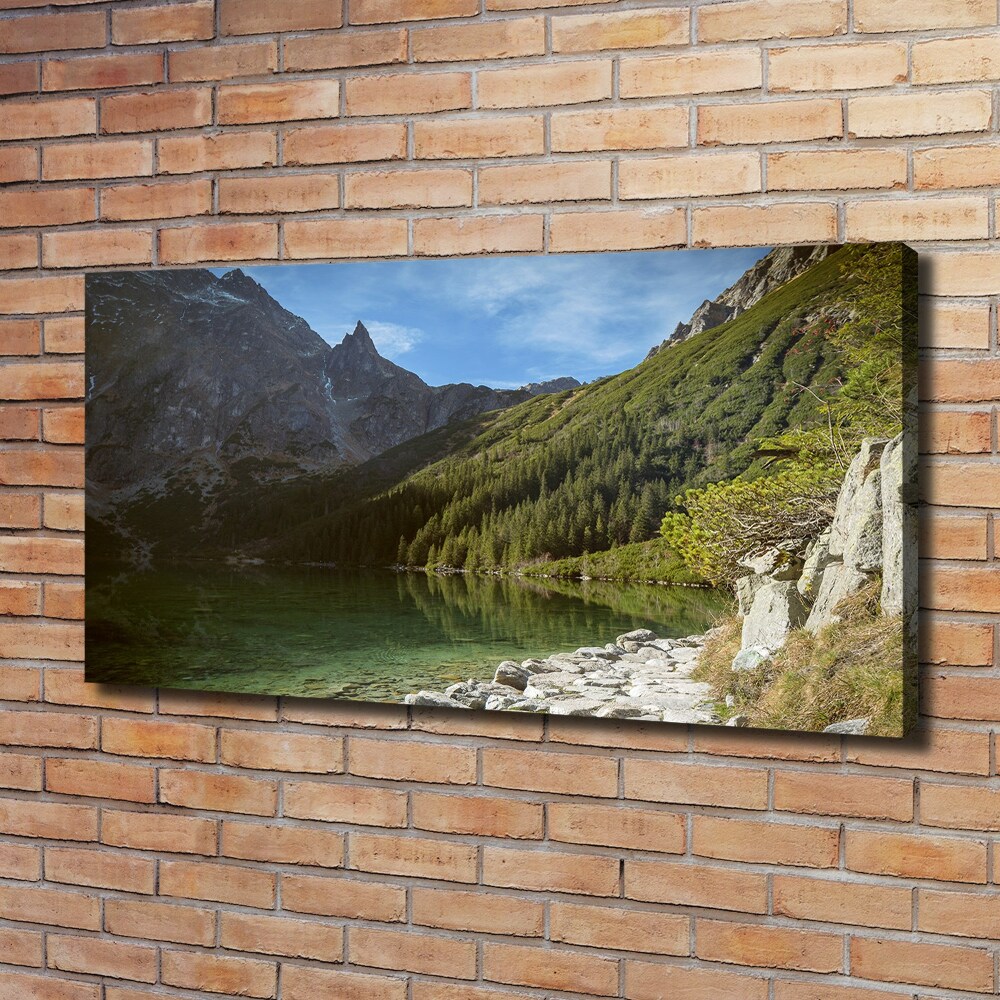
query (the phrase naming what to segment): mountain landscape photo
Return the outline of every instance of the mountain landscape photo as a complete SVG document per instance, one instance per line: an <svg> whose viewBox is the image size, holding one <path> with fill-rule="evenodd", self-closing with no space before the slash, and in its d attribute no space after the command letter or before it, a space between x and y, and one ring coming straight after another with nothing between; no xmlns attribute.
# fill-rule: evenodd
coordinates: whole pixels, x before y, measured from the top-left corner
<svg viewBox="0 0 1000 1000"><path fill-rule="evenodd" d="M914 254L898 244L236 268L94 273L87 278L87 678L91 681L674 722L902 736L913 707L913 443Z"/></svg>

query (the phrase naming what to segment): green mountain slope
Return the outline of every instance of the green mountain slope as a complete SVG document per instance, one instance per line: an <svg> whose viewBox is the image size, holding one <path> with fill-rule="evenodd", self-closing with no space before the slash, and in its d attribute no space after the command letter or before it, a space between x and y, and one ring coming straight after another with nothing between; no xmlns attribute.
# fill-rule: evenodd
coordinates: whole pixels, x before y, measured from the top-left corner
<svg viewBox="0 0 1000 1000"><path fill-rule="evenodd" d="M537 398L412 440L364 465L332 477L313 477L261 494L249 482L239 498L220 505L216 515L221 538L267 558L370 564L444 565L481 570L566 559L639 545L636 560L646 566L661 518L674 495L682 489L763 469L756 443L792 428L814 426L820 420L821 400L837 390L839 361L828 335L846 318L850 273L864 248L844 247L772 293L737 318L662 351L627 372L566 392Z"/></svg>

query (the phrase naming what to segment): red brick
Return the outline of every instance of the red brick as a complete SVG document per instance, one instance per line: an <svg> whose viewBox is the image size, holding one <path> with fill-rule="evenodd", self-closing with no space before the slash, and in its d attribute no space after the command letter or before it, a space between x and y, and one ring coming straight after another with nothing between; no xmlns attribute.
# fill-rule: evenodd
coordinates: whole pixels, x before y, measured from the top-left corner
<svg viewBox="0 0 1000 1000"><path fill-rule="evenodd" d="M5 30L0 41L0 54L43 52L72 49L100 48L106 44L106 18L103 11L83 11L24 16L5 20Z"/></svg>
<svg viewBox="0 0 1000 1000"><path fill-rule="evenodd" d="M34 268L39 265L38 240L34 234L0 234L0 268L7 270Z"/></svg>
<svg viewBox="0 0 1000 1000"><path fill-rule="evenodd" d="M41 323L35 320L14 320L0 322L0 355L16 356L21 355L38 355L41 351ZM33 413L37 418L37 410L25 410L21 412L29 414Z"/></svg>
<svg viewBox="0 0 1000 1000"><path fill-rule="evenodd" d="M13 789L27 791L40 791L42 787L42 770L43 758L11 753L0 753L0 788Z"/></svg>
<svg viewBox="0 0 1000 1000"><path fill-rule="evenodd" d="M17 537L0 538L0 555L8 572L32 573L37 572L64 575L76 575L83 572L83 548L82 539ZM76 634L76 630L60 627L60 631L51 633L52 636L68 640ZM32 630L40 638L47 633L41 625ZM18 626L26 630L24 636L32 634L28 626ZM11 637L19 634L11 632Z"/></svg>
<svg viewBox="0 0 1000 1000"><path fill-rule="evenodd" d="M361 871L463 882L476 882L478 849L470 845L426 838L351 833L350 866Z"/></svg>
<svg viewBox="0 0 1000 1000"><path fill-rule="evenodd" d="M486 748L483 752L483 783L497 787L522 789L560 794L578 794L599 797L617 797L618 762L610 757L541 751Z"/></svg>
<svg viewBox="0 0 1000 1000"><path fill-rule="evenodd" d="M575 951L502 944L486 943L483 948L483 978L489 981L546 989L564 990L604 996L616 996L618 987L618 962L606 958Z"/></svg>
<svg viewBox="0 0 1000 1000"><path fill-rule="evenodd" d="M218 181L220 213L243 214L269 214L320 211L339 207L339 186L337 174L296 174L284 176L233 178L226 177Z"/></svg>
<svg viewBox="0 0 1000 1000"><path fill-rule="evenodd" d="M537 65L528 65L511 69L481 70L477 75L478 107L483 108L525 108L575 104L609 99L612 95L611 62L602 60Z"/></svg>
<svg viewBox="0 0 1000 1000"><path fill-rule="evenodd" d="M116 45L133 45L211 39L215 33L214 0L193 0L193 2L174 3L167 5L144 7L130 7L112 11L112 42Z"/></svg>
<svg viewBox="0 0 1000 1000"><path fill-rule="evenodd" d="M347 163L382 160L398 160L406 157L406 125L402 123L378 123L322 126L313 128L292 129L286 133L283 145L284 163L288 165L309 165L321 163Z"/></svg>
<svg viewBox="0 0 1000 1000"><path fill-rule="evenodd" d="M918 893L918 926L920 930L953 936L963 936L995 940L1000 932L1000 897L994 893L986 894L937 890L921 888Z"/></svg>
<svg viewBox="0 0 1000 1000"><path fill-rule="evenodd" d="M923 941L915 942L873 939L854 936L850 942L852 975L862 978L895 983L902 982L930 986L990 993L994 991L994 964L992 955L985 949L950 947Z"/></svg>
<svg viewBox="0 0 1000 1000"><path fill-rule="evenodd" d="M969 412L950 412L935 408L922 416L919 430L920 451L925 454L985 454L991 451L991 434L992 414L987 411Z"/></svg>
<svg viewBox="0 0 1000 1000"><path fill-rule="evenodd" d="M343 740L339 738L299 734L243 731L233 729L222 731L221 759L224 764L258 770L275 770L324 774L337 773L343 771Z"/></svg>
<svg viewBox="0 0 1000 1000"><path fill-rule="evenodd" d="M97 839L97 812L94 808L59 803L24 800L0 800L0 832L15 836L58 840L81 841L93 841Z"/></svg>
<svg viewBox="0 0 1000 1000"><path fill-rule="evenodd" d="M768 993L768 980L709 968L689 968L680 966L626 961L625 966L625 986L624 996L630 1000L664 1000L667 996L674 1000L713 1000L718 997L738 997L742 1000L766 1000ZM820 1000L818 993L813 1000Z"/></svg>
<svg viewBox="0 0 1000 1000"><path fill-rule="evenodd" d="M1000 361L989 360L971 361L934 359L922 368L920 382L921 398L944 402L991 402L1000 399Z"/></svg>
<svg viewBox="0 0 1000 1000"><path fill-rule="evenodd" d="M488 847L484 849L482 880L484 884L501 887L602 896L618 895L618 860L607 856L562 853L551 851L534 851L492 847Z"/></svg>
<svg viewBox="0 0 1000 1000"><path fill-rule="evenodd" d="M0 315L7 313L51 313L82 310L84 306L84 284L82 276L51 276L0 280Z"/></svg>
<svg viewBox="0 0 1000 1000"><path fill-rule="evenodd" d="M768 771L762 768L744 769L731 767L715 768L650 760L627 760L624 765L624 793L626 798L650 801L705 805L746 809L763 809L767 807L768 791Z"/></svg>
<svg viewBox="0 0 1000 1000"><path fill-rule="evenodd" d="M956 0L943 8L931 0L857 0L854 11L855 29L862 32L884 32L996 25L996 11L990 0Z"/></svg>
<svg viewBox="0 0 1000 1000"><path fill-rule="evenodd" d="M212 210L212 182L206 179L183 182L158 183L142 185L122 185L103 188L101 192L101 217L106 220L113 221L191 217L210 214Z"/></svg>
<svg viewBox="0 0 1000 1000"><path fill-rule="evenodd" d="M277 811L278 791L277 782L259 780L233 775L190 770L160 770L159 797L161 802L186 808L266 816L275 816Z"/></svg>
<svg viewBox="0 0 1000 1000"><path fill-rule="evenodd" d="M927 558L944 559L948 558L982 560L987 559L987 518L983 516L945 516L935 508L924 508L921 512L919 542L919 550Z"/></svg>
<svg viewBox="0 0 1000 1000"><path fill-rule="evenodd" d="M346 113L353 116L370 115L418 114L449 110L465 109L471 107L471 81L469 73L421 73L349 78L346 82Z"/></svg>
<svg viewBox="0 0 1000 1000"><path fill-rule="evenodd" d="M50 758L46 766L46 787L48 791L69 795L84 796L149 803L155 801L154 782L155 773L152 768L118 764L113 762L65 758Z"/></svg>
<svg viewBox="0 0 1000 1000"><path fill-rule="evenodd" d="M472 171L457 169L437 169L350 173L345 176L345 208L374 208L467 207L472 205L473 190Z"/></svg>
<svg viewBox="0 0 1000 1000"><path fill-rule="evenodd" d="M767 186L769 191L798 191L897 188L906 187L907 163L905 149L854 149L791 151L769 154L767 158Z"/></svg>
<svg viewBox="0 0 1000 1000"><path fill-rule="evenodd" d="M45 680L45 693L46 701L53 704L72 705L136 712L151 713L154 707L154 693L151 689L129 686L117 686L85 682L83 671L78 669L47 669ZM105 720L105 736L111 728L111 720Z"/></svg>
<svg viewBox="0 0 1000 1000"><path fill-rule="evenodd" d="M162 962L162 981L167 984L189 989L234 996L261 998L273 998L277 996L277 964L258 960L185 952L164 951Z"/></svg>
<svg viewBox="0 0 1000 1000"><path fill-rule="evenodd" d="M316 829L253 823L241 823L227 820L223 822L222 852L224 856L246 860L329 868L342 867L344 858L344 835Z"/></svg>
<svg viewBox="0 0 1000 1000"><path fill-rule="evenodd" d="M0 975L0 990L7 991L11 997L15 996L20 1000L100 1000L100 985L79 981L56 980L51 977L3 971Z"/></svg>
<svg viewBox="0 0 1000 1000"><path fill-rule="evenodd" d="M39 156L35 149L27 147L9 147L0 150L0 184L15 183L21 181L28 181L37 179Z"/></svg>
<svg viewBox="0 0 1000 1000"><path fill-rule="evenodd" d="M950 611L959 610L991 613L1000 612L1000 569L990 566L959 568L946 568L946 564L930 563L921 567L920 582L922 604L926 607ZM972 717L966 714L954 717ZM970 496L966 502L974 502ZM989 706L981 706L986 712Z"/></svg>
<svg viewBox="0 0 1000 1000"><path fill-rule="evenodd" d="M215 820L158 812L129 812L104 810L102 820L101 839L103 844L140 850L198 854L208 856L217 854L217 824Z"/></svg>
<svg viewBox="0 0 1000 1000"><path fill-rule="evenodd" d="M469 980L476 978L476 945L475 941L441 937L433 935L357 926L350 929L349 957L352 964L384 969L404 971Z"/></svg>
<svg viewBox="0 0 1000 1000"><path fill-rule="evenodd" d="M843 938L839 935L807 931L787 927L698 919L696 923L696 937L695 954L705 960L761 967L832 973L841 971L843 963Z"/></svg>
<svg viewBox="0 0 1000 1000"><path fill-rule="evenodd" d="M357 785L310 782L287 782L284 791L284 815L298 818L359 825L386 827L404 827L407 823L407 798L406 793L392 789Z"/></svg>
<svg viewBox="0 0 1000 1000"><path fill-rule="evenodd" d="M846 233L848 241L859 242L875 239L899 239L904 232L909 240L937 240L986 238L989 229L988 202L984 196L951 197L873 200L849 202L846 207Z"/></svg>
<svg viewBox="0 0 1000 1000"><path fill-rule="evenodd" d="M15 879L25 881L38 881L41 877L41 861L42 853L41 848L21 844L5 843L0 845L0 877L7 879ZM0 758L0 772L3 767L2 758Z"/></svg>
<svg viewBox="0 0 1000 1000"><path fill-rule="evenodd" d="M698 144L707 146L775 142L792 142L840 137L843 130L843 118L840 100L825 98L803 100L773 101L754 104L725 104L700 106L698 113Z"/></svg>
<svg viewBox="0 0 1000 1000"><path fill-rule="evenodd" d="M213 135L182 136L163 138L158 141L158 170L164 174L178 174L272 166L277 163L277 136L271 132L238 132Z"/></svg>
<svg viewBox="0 0 1000 1000"><path fill-rule="evenodd" d="M885 42L854 45L818 46L812 45L770 49L768 55L768 87L772 92L823 91L843 89L855 90L891 86L906 81L908 72L906 44L896 42Z"/></svg>
<svg viewBox="0 0 1000 1000"><path fill-rule="evenodd" d="M901 833L897 834L858 830L848 830L846 836L846 866L849 870L867 873L958 882L985 883L987 878L986 852L987 844L983 841L918 834Z"/></svg>
<svg viewBox="0 0 1000 1000"><path fill-rule="evenodd" d="M374 920L382 922L400 922L406 919L406 889L382 883L345 879L286 874L282 876L282 908L289 911L339 917L356 920Z"/></svg>
<svg viewBox="0 0 1000 1000"><path fill-rule="evenodd" d="M919 654L922 662L934 664L947 663L957 665L983 666L992 664L993 636L992 623L943 621L922 615L919 641L920 647Z"/></svg>
<svg viewBox="0 0 1000 1000"><path fill-rule="evenodd" d="M210 125L212 114L211 90L207 88L192 88L117 95L103 98L101 112L101 130L103 134L116 133L164 131Z"/></svg>
<svg viewBox="0 0 1000 1000"><path fill-rule="evenodd" d="M908 742L878 743L862 741L855 745L848 741L846 749L847 759L852 762L887 767L982 775L989 774L989 737L983 733L933 730L928 732L918 732Z"/></svg>
<svg viewBox="0 0 1000 1000"><path fill-rule="evenodd" d="M314 1000L318 996L335 997L339 1000L405 1000L407 993L406 979L394 977L366 975L353 972L330 971L311 967L284 965L282 972L282 1000Z"/></svg>
<svg viewBox="0 0 1000 1000"><path fill-rule="evenodd" d="M683 210L624 210L596 211L588 209L584 211L553 213L550 222L550 250L554 252L575 251L598 251L659 248L684 245L687 239L686 214Z"/></svg>
<svg viewBox="0 0 1000 1000"><path fill-rule="evenodd" d="M295 71L393 64L407 62L407 33L404 29L356 34L329 34L289 37L284 40L284 63L286 71Z"/></svg>
<svg viewBox="0 0 1000 1000"><path fill-rule="evenodd" d="M545 908L543 903L516 896L480 891L453 891L412 888L413 923L425 926L465 932L534 937L540 937L544 935Z"/></svg>
<svg viewBox="0 0 1000 1000"><path fill-rule="evenodd" d="M92 98L64 98L66 99L5 101L3 121L0 125L0 140L7 141L77 135L93 135L96 130L96 101Z"/></svg>
<svg viewBox="0 0 1000 1000"><path fill-rule="evenodd" d="M439 118L414 123L414 151L417 159L478 159L539 154L544 151L544 119L533 115L514 116L479 120Z"/></svg>
<svg viewBox="0 0 1000 1000"><path fill-rule="evenodd" d="M935 147L914 151L914 187L918 190L942 190L959 187L994 187L1000 183L1000 170L997 166L997 147L991 144L985 145Z"/></svg>
<svg viewBox="0 0 1000 1000"><path fill-rule="evenodd" d="M903 93L852 97L848 99L847 123L850 137L897 137L983 131L991 125L992 109L988 91L950 91L932 94Z"/></svg>
<svg viewBox="0 0 1000 1000"><path fill-rule="evenodd" d="M286 917L267 917L248 914L227 912L222 915L221 944L223 948L246 952L316 960L329 963L342 962L344 932L342 927L313 921L291 920Z"/></svg>
<svg viewBox="0 0 1000 1000"><path fill-rule="evenodd" d="M267 75L276 71L278 62L276 42L253 43L182 49L168 53L169 65L169 77L172 82L207 82L243 77Z"/></svg>
<svg viewBox="0 0 1000 1000"><path fill-rule="evenodd" d="M84 408L80 406L67 406L53 409L46 408L42 412L42 437L45 442L58 444L84 444ZM105 259L109 259L113 255L109 253Z"/></svg>
<svg viewBox="0 0 1000 1000"><path fill-rule="evenodd" d="M712 867L700 862L690 863L625 860L625 896L630 899L679 905L731 910L762 914L767 912L767 880L764 874L733 868Z"/></svg>
<svg viewBox="0 0 1000 1000"><path fill-rule="evenodd" d="M913 781L909 780L798 771L777 772L774 777L774 808L780 811L818 815L843 816L893 820L907 822L913 818Z"/></svg>
<svg viewBox="0 0 1000 1000"><path fill-rule="evenodd" d="M50 881L72 885L114 889L151 895L155 890L155 861L122 854L118 851L47 847L45 851L45 876Z"/></svg>
<svg viewBox="0 0 1000 1000"><path fill-rule="evenodd" d="M448 256L470 254L506 253L541 251L543 244L543 217L539 215L523 215L474 217L448 219L418 218L413 223L413 252L421 256Z"/></svg>
<svg viewBox="0 0 1000 1000"><path fill-rule="evenodd" d="M761 52L755 48L735 48L728 50L713 50L658 57L626 58L622 60L620 75L620 95L624 98L671 96L694 94L716 94L759 89L763 83Z"/></svg>
<svg viewBox="0 0 1000 1000"><path fill-rule="evenodd" d="M236 693L213 693L193 691L160 690L157 709L161 715L177 715L211 717L258 721L275 721L277 717L277 699L265 696L244 695Z"/></svg>
<svg viewBox="0 0 1000 1000"><path fill-rule="evenodd" d="M289 0L278 8L269 0L219 0L222 34L253 34L275 32L288 32L341 27L342 14L340 5L324 0Z"/></svg>
<svg viewBox="0 0 1000 1000"><path fill-rule="evenodd" d="M40 411L36 408L27 406L0 406L0 440L10 441L17 440L38 440ZM12 495L6 494L3 499L5 517L13 511L7 509L7 505L17 503ZM0 322L0 336L6 336L6 329L15 328ZM26 527L38 527L37 516L32 516ZM37 508L37 499L24 494L21 502L34 500ZM17 527L17 523L8 523L4 520L4 527Z"/></svg>
<svg viewBox="0 0 1000 1000"><path fill-rule="evenodd" d="M214 728L202 725L168 722L125 719L107 717L102 722L102 749L107 753L130 756L189 760L210 763L216 760L216 736Z"/></svg>
<svg viewBox="0 0 1000 1000"><path fill-rule="evenodd" d="M40 671L34 667L7 666L0 664L0 696L4 701L33 702L41 700Z"/></svg>
<svg viewBox="0 0 1000 1000"><path fill-rule="evenodd" d="M422 743L411 740L395 743L384 740L369 740L352 737L349 742L349 773L369 777L434 783L473 784L476 779L476 752L474 748L431 743Z"/></svg>
<svg viewBox="0 0 1000 1000"><path fill-rule="evenodd" d="M475 60L480 61L486 60L545 55L545 23L543 17L528 18L438 27L411 32L413 55L415 62L445 62Z"/></svg>
<svg viewBox="0 0 1000 1000"><path fill-rule="evenodd" d="M270 223L220 223L215 225L160 229L160 262L164 264L197 263L211 261L222 261L272 259L277 256L278 226Z"/></svg>
<svg viewBox="0 0 1000 1000"><path fill-rule="evenodd" d="M284 227L284 255L291 259L372 257L401 256L407 253L407 220L357 216L353 218L295 222L287 222Z"/></svg>
<svg viewBox="0 0 1000 1000"><path fill-rule="evenodd" d="M542 837L544 828L543 808L541 804L510 799L490 798L414 792L412 796L412 825L419 829L437 832L466 834L517 839L537 839Z"/></svg>
<svg viewBox="0 0 1000 1000"><path fill-rule="evenodd" d="M75 317L53 317L45 320L44 333L45 353L78 354L84 353L85 343L84 318Z"/></svg>
<svg viewBox="0 0 1000 1000"><path fill-rule="evenodd" d="M57 225L92 221L96 218L94 194L94 188L65 188L56 190L41 189L0 191L0 214L6 226L17 227Z"/></svg>
<svg viewBox="0 0 1000 1000"><path fill-rule="evenodd" d="M0 744L7 746L47 747L71 749L95 749L97 745L97 719L90 716L48 711L44 712L5 710L0 716Z"/></svg>
<svg viewBox="0 0 1000 1000"><path fill-rule="evenodd" d="M968 830L1000 831L1000 789L961 785L949 785L924 781L920 787L920 820L923 825Z"/></svg>
<svg viewBox="0 0 1000 1000"><path fill-rule="evenodd" d="M695 208L692 212L693 242L695 246L745 246L749 241L773 243L797 243L835 240L837 232L836 208L833 204L810 203L796 204L785 203L766 206L740 206Z"/></svg>
<svg viewBox="0 0 1000 1000"><path fill-rule="evenodd" d="M698 9L699 41L714 42L777 38L825 37L845 33L847 26L847 0L821 3L814 3L809 0L741 0L737 2L711 4Z"/></svg>
<svg viewBox="0 0 1000 1000"><path fill-rule="evenodd" d="M699 856L738 861L824 868L832 868L838 866L839 832L837 828L731 819L703 815L694 817L692 852Z"/></svg>
<svg viewBox="0 0 1000 1000"><path fill-rule="evenodd" d="M1 885L0 898L5 919L28 923L45 924L50 923L54 914L58 914L60 927L95 931L100 929L100 900L93 895L42 888Z"/></svg>
<svg viewBox="0 0 1000 1000"><path fill-rule="evenodd" d="M645 952L661 955L689 955L690 919L687 915L627 909L618 906L596 905L580 905L553 902L550 911L550 940L577 945L605 949Z"/></svg>
<svg viewBox="0 0 1000 1000"><path fill-rule="evenodd" d="M163 58L160 52L143 52L58 60L50 59L42 64L42 87L44 91L93 90L158 84L163 82Z"/></svg>
<svg viewBox="0 0 1000 1000"><path fill-rule="evenodd" d="M140 938L156 942L165 942L213 947L216 939L216 917L213 911L196 907L176 905L143 900L107 899L104 905L105 928L109 933L122 937Z"/></svg>
<svg viewBox="0 0 1000 1000"><path fill-rule="evenodd" d="M828 879L804 878L776 875L773 883L774 913L795 919L869 927L882 927L903 930L910 930L912 917L912 890L906 887L868 884Z"/></svg>
<svg viewBox="0 0 1000 1000"><path fill-rule="evenodd" d="M650 11L603 12L598 13L559 17L552 20L552 43L554 52L582 52L615 49L633 50L640 48L688 44L690 36L690 15L687 9L661 9Z"/></svg>
<svg viewBox="0 0 1000 1000"><path fill-rule="evenodd" d="M479 13L479 0L349 0L349 19L352 24L372 24L402 21L474 16Z"/></svg>
<svg viewBox="0 0 1000 1000"><path fill-rule="evenodd" d="M38 92L39 87L39 64L35 61L20 61L0 66L0 95L6 95Z"/></svg>
<svg viewBox="0 0 1000 1000"><path fill-rule="evenodd" d="M41 523L41 504L39 495L25 493L3 492L0 496L0 526L7 528L38 528Z"/></svg>
<svg viewBox="0 0 1000 1000"><path fill-rule="evenodd" d="M220 88L217 113L219 124L248 124L337 117L339 113L340 81L318 79L256 85L231 85Z"/></svg>
<svg viewBox="0 0 1000 1000"><path fill-rule="evenodd" d="M160 895L229 903L261 909L273 909L275 898L275 876L265 872L238 866L208 862L160 861Z"/></svg>
<svg viewBox="0 0 1000 1000"><path fill-rule="evenodd" d="M553 115L551 122L551 139L553 151L579 152L586 151L647 149L652 150L686 146L688 142L688 109L679 107L657 108L640 108L625 107L606 110L573 112Z"/></svg>
<svg viewBox="0 0 1000 1000"><path fill-rule="evenodd" d="M46 268L136 265L151 264L153 238L151 230L115 229L88 231L72 231L42 234L42 263Z"/></svg>

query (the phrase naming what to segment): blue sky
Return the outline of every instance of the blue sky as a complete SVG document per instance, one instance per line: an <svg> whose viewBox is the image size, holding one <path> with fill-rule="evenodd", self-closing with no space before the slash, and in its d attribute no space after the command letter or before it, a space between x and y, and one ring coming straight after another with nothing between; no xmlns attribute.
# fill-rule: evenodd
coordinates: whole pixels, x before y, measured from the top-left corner
<svg viewBox="0 0 1000 1000"><path fill-rule="evenodd" d="M567 374L586 381L634 366L705 300L723 291L770 248L756 248L336 263L242 268L287 309L305 319L316 332L334 345L361 320L369 330L381 354L433 384L464 381L507 388Z"/></svg>

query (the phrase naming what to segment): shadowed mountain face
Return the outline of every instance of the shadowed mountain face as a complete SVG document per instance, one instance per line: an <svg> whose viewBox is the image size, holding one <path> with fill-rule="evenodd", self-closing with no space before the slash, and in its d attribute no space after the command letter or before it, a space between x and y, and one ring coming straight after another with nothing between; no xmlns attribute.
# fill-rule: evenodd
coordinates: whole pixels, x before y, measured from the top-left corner
<svg viewBox="0 0 1000 1000"><path fill-rule="evenodd" d="M92 517L141 495L160 495L180 486L206 493L228 481L235 466L252 467L258 483L361 463L396 445L448 423L521 402L546 388L534 385L513 391L465 384L431 387L412 373L381 357L362 323L332 348L301 319L289 312L238 268L220 278L205 270L94 274L87 278L87 462L88 512Z"/></svg>

